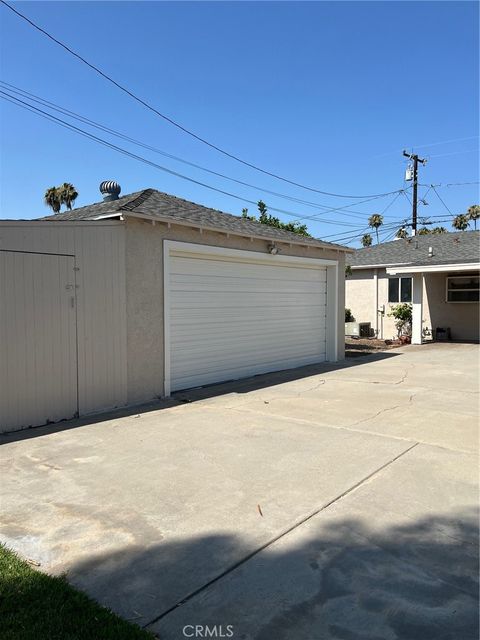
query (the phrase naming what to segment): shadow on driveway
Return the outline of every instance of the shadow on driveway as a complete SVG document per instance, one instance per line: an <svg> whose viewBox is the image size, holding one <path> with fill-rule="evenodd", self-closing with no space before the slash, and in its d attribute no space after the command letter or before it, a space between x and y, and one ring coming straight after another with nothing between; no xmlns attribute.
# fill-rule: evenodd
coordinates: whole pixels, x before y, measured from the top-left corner
<svg viewBox="0 0 480 640"><path fill-rule="evenodd" d="M477 518L471 510L463 510L448 516L432 515L407 525L376 528L358 519L338 518L326 511L253 552L238 538L218 534L195 538L177 543L160 543L147 548L121 550L111 555L97 557L71 568L69 580L123 616L155 632L164 640L177 640L184 637L182 629L188 625L232 626L235 638L262 640L384 640L392 638L408 640L478 640L478 587ZM230 568L219 572L221 566Z"/></svg>
<svg viewBox="0 0 480 640"><path fill-rule="evenodd" d="M160 399L145 403L92 414L76 419L0 434L0 445L24 440L107 421L169 408L183 404L231 393L241 394L329 372L366 364L387 359L401 355L401 353L382 352L363 356L360 360L349 358L337 363L322 363L270 373L257 375L252 377L219 383L173 393L169 399Z"/></svg>

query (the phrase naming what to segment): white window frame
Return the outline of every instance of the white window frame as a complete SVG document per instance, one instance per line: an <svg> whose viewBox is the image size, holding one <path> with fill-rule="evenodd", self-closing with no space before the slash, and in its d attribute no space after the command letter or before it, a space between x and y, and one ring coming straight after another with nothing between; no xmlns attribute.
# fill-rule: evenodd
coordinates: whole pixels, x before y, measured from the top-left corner
<svg viewBox="0 0 480 640"><path fill-rule="evenodd" d="M411 276L399 275L391 276L387 277L388 282L387 289L387 298L388 304L411 304L413 299L413 281ZM401 279L411 279L411 300L403 302L401 299ZM398 301L389 301L389 280L398 280Z"/></svg>
<svg viewBox="0 0 480 640"><path fill-rule="evenodd" d="M280 254L272 255L267 252L249 251L177 241L163 240L164 292L164 387L164 397L169 397L171 392L171 381L170 306L170 271L171 257L177 254L207 255L230 258L234 260L254 262L261 264L297 264L307 268L326 267L327 286L326 301L326 346L327 362L336 362L338 358L338 300L339 262L335 260L289 256Z"/></svg>
<svg viewBox="0 0 480 640"><path fill-rule="evenodd" d="M448 299L448 295L449 291L453 291L458 292L466 291L470 292L473 291L477 291L477 289L449 289L449 281L454 279L470 277L477 277L478 279L478 274L465 274L461 275L460 274L453 276L446 276L445 298L445 302L449 304L479 304L478 300L460 300L453 301Z"/></svg>

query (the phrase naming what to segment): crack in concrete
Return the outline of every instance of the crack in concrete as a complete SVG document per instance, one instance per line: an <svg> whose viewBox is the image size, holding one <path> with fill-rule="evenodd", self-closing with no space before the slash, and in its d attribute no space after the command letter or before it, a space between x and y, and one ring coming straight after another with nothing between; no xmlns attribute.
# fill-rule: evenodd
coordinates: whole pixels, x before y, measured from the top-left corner
<svg viewBox="0 0 480 640"><path fill-rule="evenodd" d="M357 489L363 484L369 481L386 468L415 448L419 444L416 442L410 446L357 482L343 492L297 521L291 526L281 532L259 547L232 565L215 577L189 594L180 601L150 621L141 626L146 628L158 622L179 607L183 605L220 580L278 541L296 530L313 518Z"/></svg>

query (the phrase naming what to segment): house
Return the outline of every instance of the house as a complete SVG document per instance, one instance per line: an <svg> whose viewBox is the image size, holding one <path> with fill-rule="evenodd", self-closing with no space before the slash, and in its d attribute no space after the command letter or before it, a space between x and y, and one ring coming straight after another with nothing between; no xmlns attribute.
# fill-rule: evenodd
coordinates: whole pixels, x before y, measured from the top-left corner
<svg viewBox="0 0 480 640"><path fill-rule="evenodd" d="M32 221L0 221L0 424L4 432L106 409L145 402L184 389L322 361L336 361L344 357L344 258L348 248L278 229L208 208L149 188L118 198L120 187L114 183L101 183L105 201Z"/></svg>
<svg viewBox="0 0 480 640"><path fill-rule="evenodd" d="M412 343L419 344L427 340L449 338L456 340L479 341L479 283L480 231L466 231L457 233L429 234L401 239L358 250L348 256L347 261L351 268L351 273L346 280L346 307L350 308L357 322L369 322L374 333L378 338L387 339L397 336L394 321L389 315L392 305L404 302L412 303Z"/></svg>

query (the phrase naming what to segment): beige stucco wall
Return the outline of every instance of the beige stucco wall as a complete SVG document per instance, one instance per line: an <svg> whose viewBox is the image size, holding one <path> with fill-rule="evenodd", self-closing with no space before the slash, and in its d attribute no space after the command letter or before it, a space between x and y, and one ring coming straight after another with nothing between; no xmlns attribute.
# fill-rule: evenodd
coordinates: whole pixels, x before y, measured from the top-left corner
<svg viewBox="0 0 480 640"><path fill-rule="evenodd" d="M423 328L431 330L439 327L451 329L452 339L461 340L479 340L479 303L446 303L445 298L446 277L448 273L425 274L423 290ZM345 288L345 306L351 310L357 322L370 322L373 330L375 327L375 292L374 269L354 269L351 275L347 277ZM385 315L378 314L378 337L384 339L390 339L396 336L396 330L393 318L387 316L393 305L388 303L388 278L385 268L378 268L378 308L385 306Z"/></svg>
<svg viewBox="0 0 480 640"><path fill-rule="evenodd" d="M127 359L128 399L129 403L136 403L162 396L164 380L163 295L163 243L164 239L231 248L266 253L268 241L245 238L207 231L201 232L197 229L175 225L168 226L162 223L153 224L149 221L130 220L126 224L126 276L127 298ZM282 255L338 260L339 264L338 333L338 359L344 359L344 253L312 247L291 246L277 242Z"/></svg>
<svg viewBox="0 0 480 640"><path fill-rule="evenodd" d="M356 322L370 322L373 331L377 330L378 337L382 339L391 339L396 337L397 333L393 318L388 316L392 306L388 301L388 280L385 268L377 268L378 306L375 302L375 288L374 269L353 270L351 275L346 278L345 291L345 306L351 310ZM377 313L377 309L384 308L385 314ZM377 325L375 324L377 315Z"/></svg>

